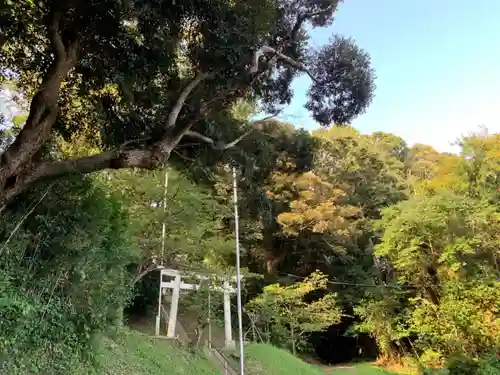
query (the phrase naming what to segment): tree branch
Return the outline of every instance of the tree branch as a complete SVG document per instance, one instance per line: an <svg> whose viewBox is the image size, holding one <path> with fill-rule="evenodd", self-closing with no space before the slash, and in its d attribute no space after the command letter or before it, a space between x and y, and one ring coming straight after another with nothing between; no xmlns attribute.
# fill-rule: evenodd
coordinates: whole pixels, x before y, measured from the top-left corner
<svg viewBox="0 0 500 375"><path fill-rule="evenodd" d="M161 139L154 145L164 156L164 160L166 160L170 154L170 153L183 137L200 117L206 114L207 110L206 106L202 105L195 118L177 127L176 125L179 114L183 107L188 96L196 87L200 83L205 79L211 76L211 74L207 73L198 72L194 78L186 85L179 95L167 118L165 126L168 130L162 139Z"/></svg>
<svg viewBox="0 0 500 375"><path fill-rule="evenodd" d="M329 6L324 9L321 9L317 11L303 14L303 16L305 19L309 19L316 16L320 15L335 9L338 5L339 1L333 1Z"/></svg>
<svg viewBox="0 0 500 375"><path fill-rule="evenodd" d="M252 129L245 132L234 140L226 144L218 145L216 143L213 139L198 132L189 130L185 134L185 135L202 141L213 146L215 149L222 150L226 150L234 147L245 138L251 134L251 133L257 129ZM277 115L272 115L253 122L254 125L260 124L276 116Z"/></svg>
<svg viewBox="0 0 500 375"><path fill-rule="evenodd" d="M113 169L136 168L153 170L166 162L174 148L199 117L206 113L203 107L196 118L180 127L174 134L169 134L148 148L140 149L141 148L125 149L128 145L150 139L145 138L125 142L121 147L94 155L58 161L54 161L42 162L29 171L18 176L15 186L5 191L5 196L3 200L7 201L12 197L16 195L28 185L36 181L47 178L53 178L73 173L86 174L106 169ZM199 82L200 82L209 75L204 74L200 74L191 81L181 93L169 116L175 117L176 120L183 103L189 94Z"/></svg>
<svg viewBox="0 0 500 375"><path fill-rule="evenodd" d="M184 88L179 95L176 102L172 108L167 118L166 124L166 128L171 128L175 126L178 116L187 98L194 88L205 79L211 75L207 73L202 73L200 72L196 74L193 80L188 83Z"/></svg>
<svg viewBox="0 0 500 375"><path fill-rule="evenodd" d="M282 53L282 51L286 44L295 42L299 31L304 23L314 17L328 12L334 9L338 6L338 1L334 1L325 8L312 12L299 14L290 34L289 38L285 39L285 45L275 48L265 45L260 48L254 54L252 63L249 68L249 72L253 74L257 73L259 68L259 58L266 54L273 54L272 64L277 59L283 60L290 65L308 74L312 80L317 82L317 80L307 68L305 65Z"/></svg>
<svg viewBox="0 0 500 375"><path fill-rule="evenodd" d="M209 144L214 145L215 143L213 139L198 132L194 131L187 131L185 134L185 136L195 138Z"/></svg>
<svg viewBox="0 0 500 375"><path fill-rule="evenodd" d="M48 37L55 54L57 60L65 60L66 54L65 47L60 34L59 31L60 20L62 16L62 12L56 11L52 15L52 19L47 27L48 33Z"/></svg>
<svg viewBox="0 0 500 375"><path fill-rule="evenodd" d="M146 269L137 274L136 275L132 280L130 284L132 286L134 286L140 281L148 274L158 269L160 269L158 265L156 264L155 264L148 266Z"/></svg>
<svg viewBox="0 0 500 375"><path fill-rule="evenodd" d="M269 54L273 55L279 59L284 60L288 64L304 72L309 75L312 80L318 82L316 78L307 68L303 63L299 62L284 54L280 52L276 49L266 45L264 45L255 52L254 54L252 63L249 68L250 73L254 74L258 72L259 66L259 59L264 55Z"/></svg>
<svg viewBox="0 0 500 375"><path fill-rule="evenodd" d="M160 162L157 162L158 156L153 150L147 149L143 150L139 149L134 149L130 150L112 150L103 152L99 154L83 157L52 162L45 162L40 164L34 172L30 174L28 178L31 182L42 178L55 177L73 173L86 174L105 169L139 168L146 169L153 169L159 166Z"/></svg>
<svg viewBox="0 0 500 375"><path fill-rule="evenodd" d="M59 177L68 174L76 173L81 174L86 174L105 169L139 168L152 170L158 167L164 160L156 149L149 149L143 150L135 149L133 150L116 150L106 151L96 155L58 161L47 161L34 166L31 170L23 173L18 176L14 185L4 190L1 197L0 206L4 204L25 189L29 185L41 179Z"/></svg>

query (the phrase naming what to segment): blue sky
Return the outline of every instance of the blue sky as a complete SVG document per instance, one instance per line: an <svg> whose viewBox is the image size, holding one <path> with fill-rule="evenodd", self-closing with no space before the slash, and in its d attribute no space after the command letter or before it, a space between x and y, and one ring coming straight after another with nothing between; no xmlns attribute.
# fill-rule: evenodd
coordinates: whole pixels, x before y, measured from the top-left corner
<svg viewBox="0 0 500 375"><path fill-rule="evenodd" d="M377 75L377 86L375 99L367 112L353 122L353 126L365 133L379 130L394 133L404 138L409 144L426 143L441 151L457 151L450 144L461 135L477 130L480 125L486 126L490 132L500 132L500 0L345 0L338 10L335 24L326 30L314 30L312 44L316 46L326 43L331 35L335 33L351 36L371 55L372 63ZM293 83L295 96L291 106L286 109L287 120L307 130L318 127L303 107L310 80L302 76Z"/></svg>

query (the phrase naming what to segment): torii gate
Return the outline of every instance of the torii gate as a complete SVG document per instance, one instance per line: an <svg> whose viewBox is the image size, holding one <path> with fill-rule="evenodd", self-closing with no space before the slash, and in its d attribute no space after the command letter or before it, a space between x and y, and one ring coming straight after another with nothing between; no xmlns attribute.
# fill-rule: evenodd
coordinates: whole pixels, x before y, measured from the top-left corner
<svg viewBox="0 0 500 375"><path fill-rule="evenodd" d="M175 339L176 335L175 329L177 323L178 307L180 290L197 290L201 287L196 284L190 284L182 282L180 271L163 267L159 267L160 271L160 289L158 303L158 312L156 320L156 336L160 335L161 308L162 292L164 288L172 289L172 295L169 318L167 332L167 338ZM215 290L224 293L224 310L225 348L235 348L235 343L232 337L231 312L230 294L235 293L235 289L230 284L228 280L223 280L223 287L214 286L210 286L210 290ZM209 279L207 276L195 275L198 280L205 280ZM164 276L173 277L170 281L164 281Z"/></svg>

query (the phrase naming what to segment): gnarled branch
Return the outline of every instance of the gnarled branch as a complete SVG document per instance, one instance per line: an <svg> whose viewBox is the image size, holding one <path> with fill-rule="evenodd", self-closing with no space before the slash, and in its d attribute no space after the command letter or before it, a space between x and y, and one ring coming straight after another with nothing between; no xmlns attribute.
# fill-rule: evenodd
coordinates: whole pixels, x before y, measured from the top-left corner
<svg viewBox="0 0 500 375"><path fill-rule="evenodd" d="M189 130L185 134L185 135L202 141L212 146L216 149L221 151L230 149L234 147L245 138L258 129L252 129L245 132L234 140L230 142L225 144L221 144L217 143L211 138L198 132ZM276 116L277 115L272 115L253 122L253 125L258 125Z"/></svg>
<svg viewBox="0 0 500 375"><path fill-rule="evenodd" d="M258 72L259 66L259 60L263 55L270 54L279 59L283 60L289 65L298 69L304 72L309 75L312 80L318 82L316 78L307 68L303 63L299 62L284 54L280 52L276 49L266 45L264 45L255 52L254 54L252 63L249 68L249 72L254 74Z"/></svg>
<svg viewBox="0 0 500 375"><path fill-rule="evenodd" d="M61 60L65 59L66 53L65 47L61 37L59 28L60 26L60 21L62 17L62 13L58 11L54 11L52 15L50 22L47 27L48 38L55 53L56 59Z"/></svg>
<svg viewBox="0 0 500 375"><path fill-rule="evenodd" d="M188 83L184 88L179 95L176 102L172 108L168 116L165 124L166 128L171 128L175 126L178 116L186 100L189 95L197 85L210 76L208 73L204 73L198 72L193 80Z"/></svg>
<svg viewBox="0 0 500 375"><path fill-rule="evenodd" d="M36 181L47 178L53 178L72 173L85 174L105 169L119 169L128 168L155 169L167 161L171 152L178 143L199 117L205 113L203 106L200 110L198 116L193 120L183 124L176 129L175 126L178 116L187 97L198 84L210 75L199 73L181 92L167 118L166 123L172 130L165 133L164 137L148 148L142 148L126 149L131 143L139 143L145 139L139 139L127 142L117 149L106 151L96 155L58 161L42 162L29 170L19 173L16 177L14 185L7 188L3 191L1 204L3 204L22 191L30 184ZM29 128L25 126L24 131Z"/></svg>
<svg viewBox="0 0 500 375"><path fill-rule="evenodd" d="M184 135L189 136L198 139L208 144L212 145L215 149L222 150L226 150L235 147L238 143L249 135L253 132L253 130L249 130L231 142L224 144L221 145L216 143L213 139L198 132L194 131L189 131Z"/></svg>

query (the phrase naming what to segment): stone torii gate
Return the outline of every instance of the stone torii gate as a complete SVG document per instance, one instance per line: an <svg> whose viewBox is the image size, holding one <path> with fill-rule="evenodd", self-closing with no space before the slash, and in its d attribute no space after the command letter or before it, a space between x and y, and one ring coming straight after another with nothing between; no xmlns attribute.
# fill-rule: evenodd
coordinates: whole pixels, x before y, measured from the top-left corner
<svg viewBox="0 0 500 375"><path fill-rule="evenodd" d="M160 267L160 289L158 303L158 311L156 321L156 336L160 336L160 330L162 293L163 289L172 289L172 294L167 333L167 338L175 339L176 335L175 331L177 322L179 297L181 290L199 290L200 285L187 283L183 283L181 272L177 270L168 268ZM210 290L215 290L224 294L224 316L225 344L225 348L235 348L235 343L232 337L231 310L230 296L235 290L226 278L223 282L223 286L210 286ZM194 275L199 280L208 280L209 277L201 275ZM170 278L169 282L164 280L164 276Z"/></svg>

